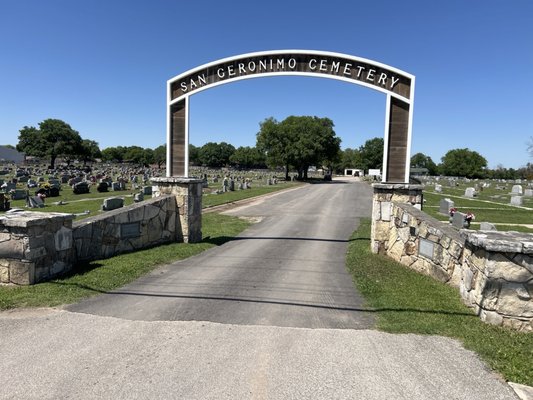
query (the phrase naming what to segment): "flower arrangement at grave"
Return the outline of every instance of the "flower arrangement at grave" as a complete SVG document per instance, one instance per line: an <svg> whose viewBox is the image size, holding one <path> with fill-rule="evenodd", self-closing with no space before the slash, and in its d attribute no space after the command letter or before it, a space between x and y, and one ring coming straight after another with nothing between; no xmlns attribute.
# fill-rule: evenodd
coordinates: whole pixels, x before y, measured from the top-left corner
<svg viewBox="0 0 533 400"><path fill-rule="evenodd" d="M451 209L450 207L449 213L450 217L454 217L453 216L457 210L457 208L453 207Z"/></svg>
<svg viewBox="0 0 533 400"><path fill-rule="evenodd" d="M471 223L471 221L475 220L475 214L474 214L471 212L467 212L464 217L464 226L467 228L469 228Z"/></svg>

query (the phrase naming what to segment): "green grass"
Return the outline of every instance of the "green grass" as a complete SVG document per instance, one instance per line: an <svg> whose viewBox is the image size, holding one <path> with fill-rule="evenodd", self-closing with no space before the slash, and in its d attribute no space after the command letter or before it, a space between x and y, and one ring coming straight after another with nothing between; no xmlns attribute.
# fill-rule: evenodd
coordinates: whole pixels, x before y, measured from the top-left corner
<svg viewBox="0 0 533 400"><path fill-rule="evenodd" d="M203 216L202 229L204 238L202 242L194 244L175 243L121 255L76 266L75 272L69 276L30 286L16 287L0 287L0 309L5 309L21 307L49 307L76 302L86 297L109 291L122 286L149 272L159 265L190 257L210 248L224 243L249 226L249 222L237 218L211 213Z"/></svg>
<svg viewBox="0 0 533 400"><path fill-rule="evenodd" d="M498 203L489 203L485 201L475 200L471 200L464 198L460 198L452 197L455 207L461 212L466 212L470 211L474 213L476 217L476 222L484 221L493 223L514 224L533 224L533 211ZM437 194L424 192L424 212L442 221L447 220L447 217L438 212L440 200L449 196L445 194Z"/></svg>
<svg viewBox="0 0 533 400"><path fill-rule="evenodd" d="M533 333L521 333L483 323L471 310L462 304L457 289L443 284L409 269L387 257L370 253L370 221L364 220L352 237L347 256L347 265L356 285L366 300L369 307L375 310L378 318L378 329L393 333L410 333L446 336L460 340L466 348L475 351L495 370L501 373L507 380L533 386L533 370L531 362L533 358Z"/></svg>
<svg viewBox="0 0 533 400"><path fill-rule="evenodd" d="M203 208L214 206L263 195L285 189L295 187L302 184L298 182L281 182L275 185L252 187L251 189L239 190L218 194L207 194L203 196L202 202Z"/></svg>
<svg viewBox="0 0 533 400"><path fill-rule="evenodd" d="M125 197L125 206L133 204L133 197L131 191L119 191L115 192L99 193L94 190L90 194L74 195L68 186L61 191L61 196L45 199L45 208L35 209L27 209L32 211L49 212L57 212L79 214L89 210L89 214L77 216L76 219L82 219L102 213L101 206L104 199L110 197ZM214 206L263 195L277 191L298 186L303 183L297 182L281 182L275 185L263 186L257 186L250 189L233 191L220 194L204 194L202 200L203 208ZM11 201L11 207L25 209L25 200L18 200L16 201ZM54 205L61 200L67 203L63 205ZM145 199L150 198L150 196L145 196Z"/></svg>

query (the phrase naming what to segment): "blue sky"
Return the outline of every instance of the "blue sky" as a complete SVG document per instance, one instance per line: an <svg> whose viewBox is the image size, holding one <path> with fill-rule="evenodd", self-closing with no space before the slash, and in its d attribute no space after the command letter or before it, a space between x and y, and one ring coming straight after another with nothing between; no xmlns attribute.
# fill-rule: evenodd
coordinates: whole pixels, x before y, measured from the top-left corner
<svg viewBox="0 0 533 400"><path fill-rule="evenodd" d="M520 167L531 161L525 145L533 133L533 0L365 1L335 1L319 2L279 0L264 2L241 1L115 0L24 0L16 1L0 0L0 144L17 144L19 131L24 125L35 126L45 118L58 118L67 122L85 138L96 140L102 147L136 145L153 148L165 142L165 97L167 80L194 67L222 58L250 52L286 49L307 49L344 53L377 61L416 75L412 153L423 152L438 162L449 149L466 148L477 151L488 160L489 166ZM201 92L191 97L190 141L197 146L209 141L227 141L236 146L253 146L260 122L271 115L280 121L290 115L313 115L332 118L343 148L358 147L372 137L384 137L385 95L361 86L331 80L305 77L276 77L240 81Z"/></svg>

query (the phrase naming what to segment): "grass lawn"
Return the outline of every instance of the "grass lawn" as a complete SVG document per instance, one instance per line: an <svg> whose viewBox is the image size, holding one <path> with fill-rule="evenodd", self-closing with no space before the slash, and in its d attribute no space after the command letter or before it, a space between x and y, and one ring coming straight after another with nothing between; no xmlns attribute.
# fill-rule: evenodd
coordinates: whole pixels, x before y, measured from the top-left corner
<svg viewBox="0 0 533 400"><path fill-rule="evenodd" d="M460 340L466 348L475 351L494 369L502 374L507 380L533 386L533 333L521 333L483 323L471 310L462 304L457 289L443 284L409 269L387 257L370 253L370 220L364 220L352 237L347 256L347 266L353 277L355 284L367 301L368 305L376 311L378 318L378 328L387 332L425 334L446 336Z"/></svg>
<svg viewBox="0 0 533 400"><path fill-rule="evenodd" d="M249 198L263 195L285 189L299 186L303 184L299 182L284 182L282 181L275 185L251 187L251 189L239 190L218 194L204 194L202 201L203 208L219 205Z"/></svg>
<svg viewBox="0 0 533 400"><path fill-rule="evenodd" d="M69 276L30 286L14 287L0 287L0 309L6 309L20 307L49 307L76 302L84 298L115 289L128 283L149 272L159 265L190 257L210 248L224 243L249 226L249 222L233 217L225 216L215 213L203 214L202 229L204 238L202 242L194 244L174 243L160 246L153 248L78 265L75 272Z"/></svg>
<svg viewBox="0 0 533 400"><path fill-rule="evenodd" d="M73 194L71 189L67 187L62 190L60 196L46 199L44 208L27 210L43 212L56 212L80 214L90 210L90 213L83 215L78 215L76 219L82 219L102 213L101 208L104 199L111 197L124 197L124 206L133 204L133 196L131 191L119 191L115 192L99 193L95 191L87 194L77 195ZM256 186L246 190L239 190L218 194L204 194L202 200L203 208L214 206L263 195L285 189L295 187L303 184L299 182L286 182L282 181L275 185L263 186ZM26 209L24 200L11 201L11 208L17 208ZM60 205L53 204L60 201L66 202L66 204ZM152 196L145 196L146 200Z"/></svg>
<svg viewBox="0 0 533 400"><path fill-rule="evenodd" d="M476 217L475 221L478 223L482 221L494 223L513 224L533 224L533 211L498 203L491 203L474 199L472 200L466 198L450 197L454 202L456 208L461 212L473 212ZM440 194L428 193L424 191L424 212L442 221L447 220L447 217L439 213L439 206L440 200L449 196L445 194Z"/></svg>

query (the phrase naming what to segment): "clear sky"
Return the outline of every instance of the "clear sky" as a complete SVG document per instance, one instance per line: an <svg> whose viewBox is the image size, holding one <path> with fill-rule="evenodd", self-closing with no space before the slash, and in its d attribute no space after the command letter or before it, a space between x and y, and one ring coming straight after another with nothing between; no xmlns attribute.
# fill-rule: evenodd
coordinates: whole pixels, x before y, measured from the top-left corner
<svg viewBox="0 0 533 400"><path fill-rule="evenodd" d="M516 169L532 161L526 150L529 138L533 136L533 0L450 0L299 1L283 0L256 1L112 0L0 0L0 144L18 144L18 130L25 126L37 126L43 119L56 118L66 121L85 138L97 141L101 147L135 145L153 148L165 142L166 81L194 67L223 58L250 52L287 49L304 49L338 52L374 60L403 70L416 76L412 154L422 151L438 163L449 149L466 148L477 151L487 159L491 169L499 164ZM198 146L211 141L227 141L236 146L253 146L260 121L272 116L280 121L290 115L313 115L332 118L343 148L358 147L372 137L383 137L385 113L385 95L364 87L327 79L303 77L276 77L241 81L206 90L191 97L190 142Z"/></svg>

